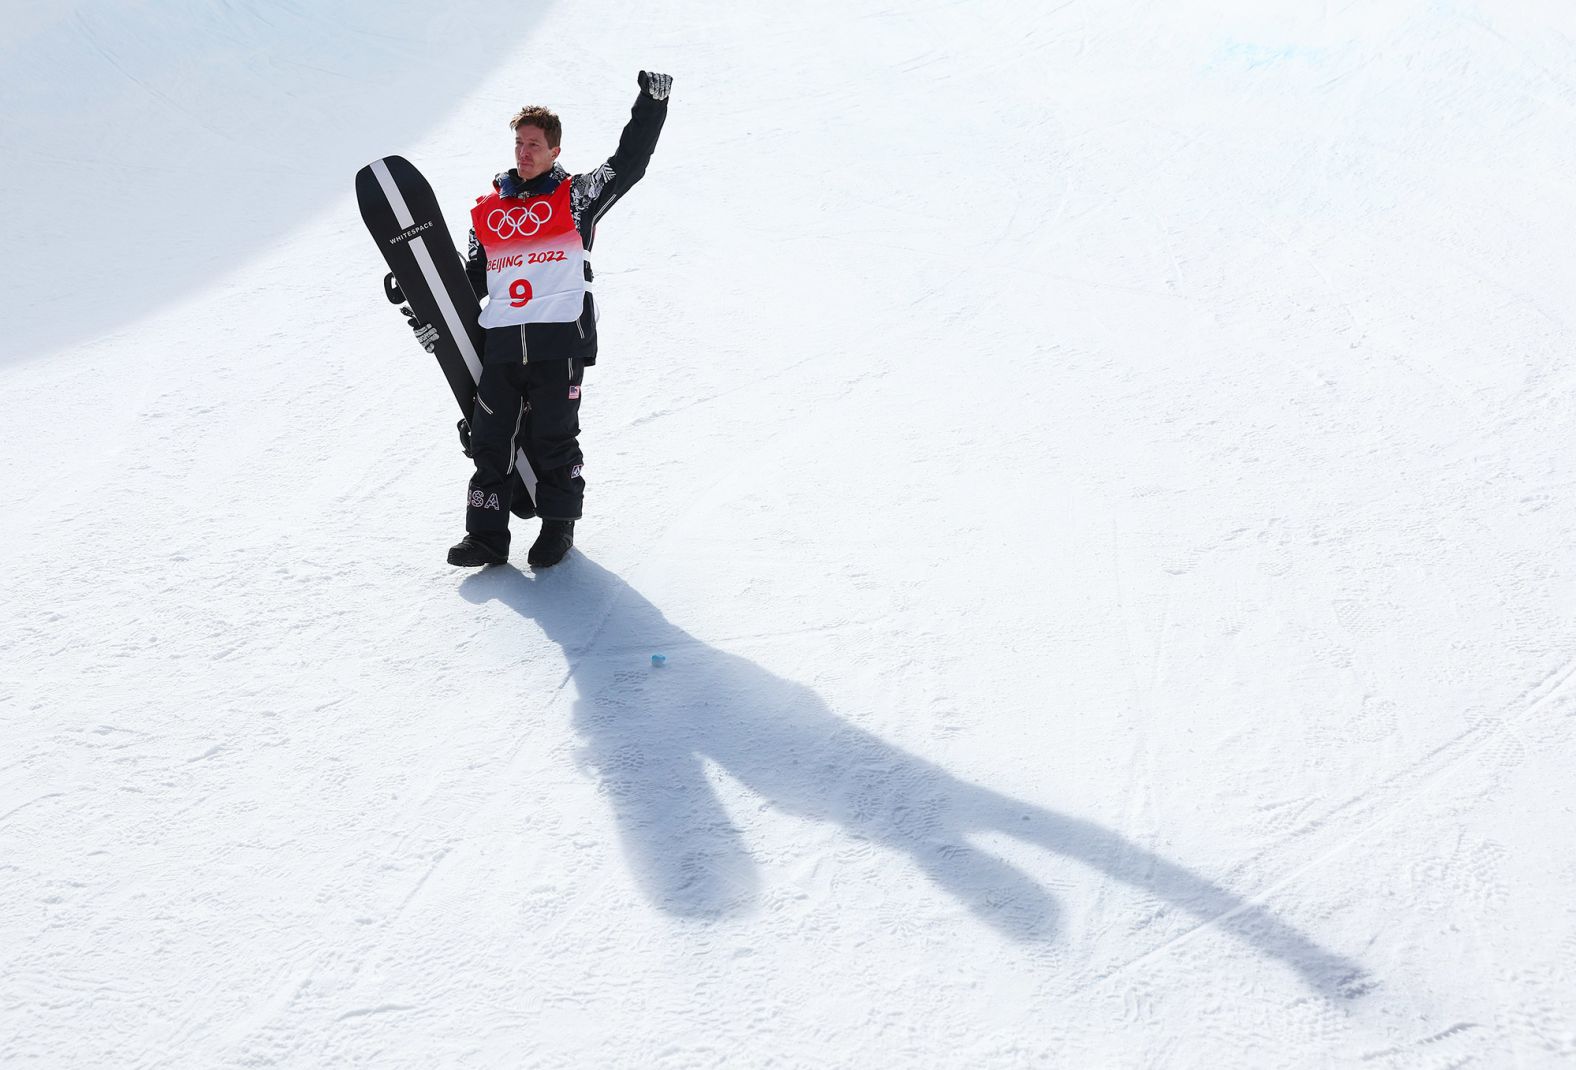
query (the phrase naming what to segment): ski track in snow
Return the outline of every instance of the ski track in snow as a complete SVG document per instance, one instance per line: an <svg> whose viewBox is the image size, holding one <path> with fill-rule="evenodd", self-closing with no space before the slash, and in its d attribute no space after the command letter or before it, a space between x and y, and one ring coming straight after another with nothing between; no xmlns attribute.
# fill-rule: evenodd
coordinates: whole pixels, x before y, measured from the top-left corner
<svg viewBox="0 0 1576 1070"><path fill-rule="evenodd" d="M1462 765L1485 756L1485 752L1518 729L1519 722L1541 711L1554 710L1557 699L1563 699L1562 705L1570 705L1568 685L1576 674L1576 661L1572 661L1552 676L1535 690L1546 692L1525 705L1521 711L1496 724L1469 729L1422 758L1415 764L1339 807L1337 811L1314 821L1294 835L1299 841L1322 830L1324 826L1349 811L1357 811L1361 826L1295 871L1278 880L1230 913L1203 922L1099 979L1103 983L1202 931L1244 911L1265 904L1276 892L1331 864L1360 840L1368 839L1402 819L1424 793L1437 792ZM1407 781L1401 797L1380 807L1364 805L1369 798L1402 781ZM1502 753L1486 755L1497 762L1519 761L1522 755ZM1285 842L1273 846L1270 853L1279 853ZM1439 1037L1451 1035L1460 1029L1455 1026ZM1375 808L1381 811L1375 818L1367 815Z"/></svg>

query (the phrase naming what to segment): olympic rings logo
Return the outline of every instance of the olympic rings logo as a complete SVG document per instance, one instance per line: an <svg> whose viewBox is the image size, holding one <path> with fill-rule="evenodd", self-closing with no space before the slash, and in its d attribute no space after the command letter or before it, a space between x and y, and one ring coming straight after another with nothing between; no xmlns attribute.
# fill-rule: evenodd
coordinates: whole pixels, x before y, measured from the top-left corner
<svg viewBox="0 0 1576 1070"><path fill-rule="evenodd" d="M528 206L509 209L494 209L487 218L487 226L501 238L528 237L533 235L552 218L551 203L540 201Z"/></svg>

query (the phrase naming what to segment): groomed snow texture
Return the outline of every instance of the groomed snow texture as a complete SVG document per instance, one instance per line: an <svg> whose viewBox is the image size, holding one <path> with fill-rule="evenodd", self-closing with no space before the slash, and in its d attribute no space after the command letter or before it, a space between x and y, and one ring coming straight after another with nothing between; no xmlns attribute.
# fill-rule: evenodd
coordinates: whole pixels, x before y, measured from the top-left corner
<svg viewBox="0 0 1576 1070"><path fill-rule="evenodd" d="M802 0L793 4L290 2L11 3L0 58L0 1064L8 1068L481 1068L1556 1067L1576 1064L1576 476L1576 8L1543 0L1075 0L1042 4ZM561 112L566 165L589 170L612 153L644 67L675 75L670 118L647 177L603 219L595 251L603 356L585 382L586 518L563 566L458 572L443 557L462 532L465 479L448 388L381 292L382 265L351 195L355 169L396 152L426 172L460 241L469 204L510 161L509 115L528 102Z"/></svg>

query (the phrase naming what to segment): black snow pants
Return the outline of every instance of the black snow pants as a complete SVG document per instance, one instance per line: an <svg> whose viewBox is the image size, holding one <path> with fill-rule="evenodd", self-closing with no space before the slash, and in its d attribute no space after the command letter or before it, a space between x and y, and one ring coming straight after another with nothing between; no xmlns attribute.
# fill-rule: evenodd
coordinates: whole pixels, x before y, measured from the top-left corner
<svg viewBox="0 0 1576 1070"><path fill-rule="evenodd" d="M483 363L471 426L471 447L476 470L468 486L466 531L506 537L515 486L515 446L524 452L536 476L536 513L543 518L575 520L581 517L584 487L581 471L583 459L578 440L580 395L585 365L575 357L509 363Z"/></svg>

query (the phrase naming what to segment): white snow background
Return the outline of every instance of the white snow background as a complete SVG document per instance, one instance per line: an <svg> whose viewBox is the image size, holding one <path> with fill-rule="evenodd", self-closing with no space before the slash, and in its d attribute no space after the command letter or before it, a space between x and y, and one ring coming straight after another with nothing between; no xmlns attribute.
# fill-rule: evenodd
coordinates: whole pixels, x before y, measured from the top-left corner
<svg viewBox="0 0 1576 1070"><path fill-rule="evenodd" d="M8 1067L1550 1067L1576 1062L1576 739L1575 321L1576 10L1562 0L1115 0L1109 3L459 3L8 3L0 63L0 545L0 1064ZM588 170L612 152L644 67L675 74L671 114L647 178L604 219L595 253L603 346L582 407L589 490L575 554L552 571L449 569L467 474L444 381L380 291L383 266L351 195L356 167L399 152L428 174L454 228L510 155L509 114L534 101L561 111L568 167Z"/></svg>

